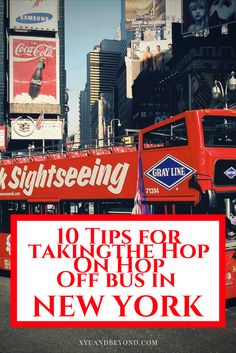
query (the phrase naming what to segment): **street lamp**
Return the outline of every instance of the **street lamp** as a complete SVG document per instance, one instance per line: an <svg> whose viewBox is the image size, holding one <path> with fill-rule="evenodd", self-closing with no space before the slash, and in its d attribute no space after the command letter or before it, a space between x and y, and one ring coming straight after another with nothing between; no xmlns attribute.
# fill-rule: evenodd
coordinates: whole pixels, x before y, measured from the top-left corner
<svg viewBox="0 0 236 353"><path fill-rule="evenodd" d="M116 119L112 119L110 122L110 125L108 127L108 143L109 147L111 143L110 140L112 135L114 141L115 133L113 126L113 122L117 121L118 123L118 125L116 126L120 127L121 125L121 123L119 119L115 118Z"/></svg>
<svg viewBox="0 0 236 353"><path fill-rule="evenodd" d="M228 109L228 89L231 91L235 91L236 89L236 82L235 73L236 72L232 71L226 80L225 89L224 89L222 84L220 81L216 80L214 82L214 86L212 89L212 95L214 99L216 99L223 98L225 101L225 109Z"/></svg>

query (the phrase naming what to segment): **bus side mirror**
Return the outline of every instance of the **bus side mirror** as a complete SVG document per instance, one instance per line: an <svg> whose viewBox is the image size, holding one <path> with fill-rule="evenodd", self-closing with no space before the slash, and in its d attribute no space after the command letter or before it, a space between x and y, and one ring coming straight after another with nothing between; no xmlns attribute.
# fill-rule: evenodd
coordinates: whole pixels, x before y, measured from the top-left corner
<svg viewBox="0 0 236 353"><path fill-rule="evenodd" d="M214 190L207 190L208 205L209 209L216 208L217 206L217 198L216 194Z"/></svg>

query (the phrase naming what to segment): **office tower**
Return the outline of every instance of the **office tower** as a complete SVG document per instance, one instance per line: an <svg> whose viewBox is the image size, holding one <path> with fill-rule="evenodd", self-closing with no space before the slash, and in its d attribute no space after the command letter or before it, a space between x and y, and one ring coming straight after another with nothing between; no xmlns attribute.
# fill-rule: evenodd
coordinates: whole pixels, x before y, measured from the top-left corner
<svg viewBox="0 0 236 353"><path fill-rule="evenodd" d="M94 105L96 105L101 93L113 93L113 98L115 94L115 89L117 78L117 74L119 69L121 57L121 44L122 42L114 40L107 40L105 39L90 52L88 53L87 58L87 73L88 95L88 105L90 113L90 138L97 138L97 124L94 124L94 114L91 113L94 112ZM111 115L110 119L114 118Z"/></svg>
<svg viewBox="0 0 236 353"><path fill-rule="evenodd" d="M88 107L88 96L87 83L84 90L80 91L79 102L79 113L80 119L79 124L80 136L80 140L83 148L86 144L90 137L89 133L90 129L90 125Z"/></svg>
<svg viewBox="0 0 236 353"><path fill-rule="evenodd" d="M0 125L4 124L5 123L6 113L6 109L5 111L6 105L6 36L5 32L6 14L6 4L5 0L0 0L0 58L1 56L0 65Z"/></svg>

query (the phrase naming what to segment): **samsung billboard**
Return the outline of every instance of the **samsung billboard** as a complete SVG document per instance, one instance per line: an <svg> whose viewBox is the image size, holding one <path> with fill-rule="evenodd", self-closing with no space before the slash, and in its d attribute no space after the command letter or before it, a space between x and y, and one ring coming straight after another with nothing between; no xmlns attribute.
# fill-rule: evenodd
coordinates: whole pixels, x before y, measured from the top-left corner
<svg viewBox="0 0 236 353"><path fill-rule="evenodd" d="M49 31L58 31L58 0L10 0L10 28L15 29L21 29Z"/></svg>

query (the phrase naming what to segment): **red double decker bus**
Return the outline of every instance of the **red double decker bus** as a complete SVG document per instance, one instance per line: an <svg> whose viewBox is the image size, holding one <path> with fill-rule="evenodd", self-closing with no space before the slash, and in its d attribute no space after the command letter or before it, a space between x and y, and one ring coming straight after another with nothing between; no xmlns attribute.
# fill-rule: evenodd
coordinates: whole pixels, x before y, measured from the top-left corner
<svg viewBox="0 0 236 353"><path fill-rule="evenodd" d="M142 180L143 189L141 195L141 201L148 205L151 213L158 214L197 214L218 213L226 215L226 251L227 255L226 280L226 298L236 298L236 111L208 109L206 110L188 111L141 130L138 134L137 144L125 139L130 144L108 146L101 148L88 148L81 150L6 159L0 160L0 213L1 217L0 242L0 269L10 269L10 215L19 213L34 214L67 214L90 213L102 214L107 213L131 213L136 193L137 178Z"/></svg>

